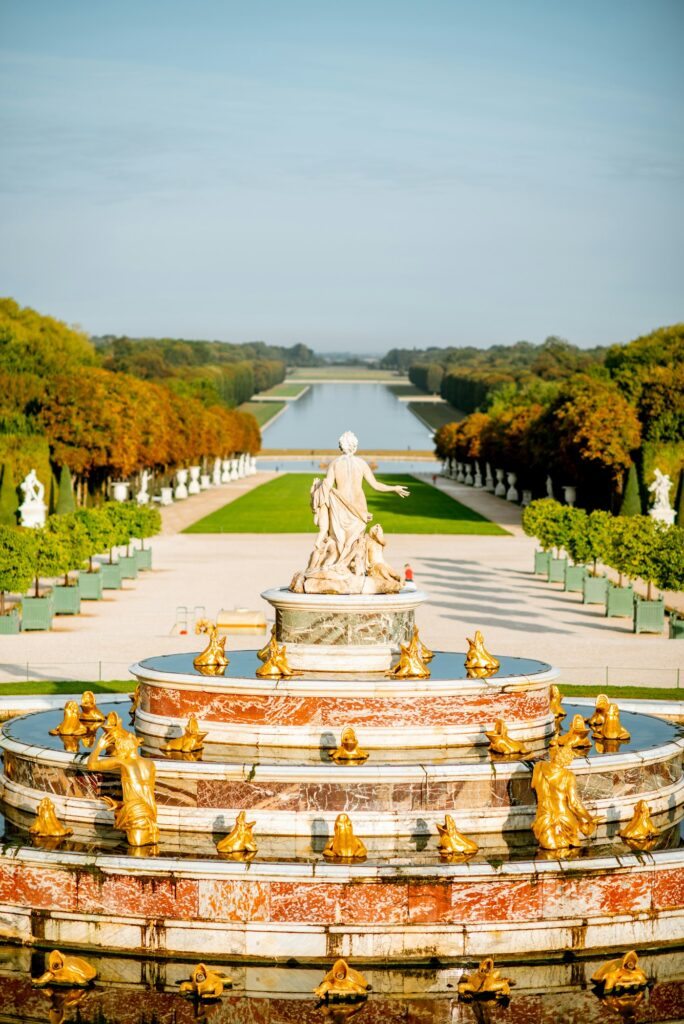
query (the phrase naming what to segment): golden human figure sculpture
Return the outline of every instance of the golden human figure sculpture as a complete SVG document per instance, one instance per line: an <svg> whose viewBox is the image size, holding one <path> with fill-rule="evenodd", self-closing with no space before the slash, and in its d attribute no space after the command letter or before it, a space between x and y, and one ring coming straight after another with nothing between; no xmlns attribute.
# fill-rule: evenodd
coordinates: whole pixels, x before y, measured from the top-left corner
<svg viewBox="0 0 684 1024"><path fill-rule="evenodd" d="M608 993L616 990L635 989L645 987L648 983L648 978L639 965L637 952L632 950L619 957L604 964L591 976L591 980L594 984L602 986L603 992Z"/></svg>
<svg viewBox="0 0 684 1024"><path fill-rule="evenodd" d="M342 959L338 959L334 964L331 970L326 973L320 985L313 989L314 994L321 1000L357 1000L366 997L371 987L361 973L352 968Z"/></svg>
<svg viewBox="0 0 684 1024"><path fill-rule="evenodd" d="M639 800L635 805L632 818L617 834L628 843L639 844L648 842L660 835L659 830L652 821L649 807L645 800Z"/></svg>
<svg viewBox="0 0 684 1024"><path fill-rule="evenodd" d="M408 643L400 643L400 653L398 662L385 674L389 677L396 678L430 678L430 671L422 656L422 643L419 638L417 629L415 629L411 639Z"/></svg>
<svg viewBox="0 0 684 1024"><path fill-rule="evenodd" d="M367 857L367 851L363 841L354 835L353 828L350 818L346 813L342 813L337 816L334 826L334 834L328 841L322 852L324 857L331 859L358 859Z"/></svg>
<svg viewBox="0 0 684 1024"><path fill-rule="evenodd" d="M609 698L604 694L598 694L595 703L595 709L592 715L586 719L587 724L594 730L600 729L603 724L606 712L610 704Z"/></svg>
<svg viewBox="0 0 684 1024"><path fill-rule="evenodd" d="M189 994L203 1000L220 998L226 985L233 985L230 977L222 971L218 971L203 964L199 964L193 969L190 980L180 983L180 993Z"/></svg>
<svg viewBox="0 0 684 1024"><path fill-rule="evenodd" d="M47 968L43 975L33 980L33 984L39 987L52 986L86 987L97 977L97 971L87 961L80 957L64 954L55 949L48 956Z"/></svg>
<svg viewBox="0 0 684 1024"><path fill-rule="evenodd" d="M256 670L256 676L259 678L289 678L296 675L287 663L286 650L286 645L279 646L274 631L268 646L268 655L261 667Z"/></svg>
<svg viewBox="0 0 684 1024"><path fill-rule="evenodd" d="M276 624L274 623L271 628L269 640L266 643L257 653L257 658L263 662L268 660L271 654L273 643L277 646L276 633Z"/></svg>
<svg viewBox="0 0 684 1024"><path fill-rule="evenodd" d="M492 672L496 671L500 667L500 662L485 649L483 634L477 629L473 639L466 638L469 647L466 655L465 666L468 669L485 669Z"/></svg>
<svg viewBox="0 0 684 1024"><path fill-rule="evenodd" d="M444 825L437 822L436 827L440 836L438 844L439 852L442 857L449 857L455 855L468 856L477 852L478 844L458 831L451 815L445 813L445 820Z"/></svg>
<svg viewBox="0 0 684 1024"><path fill-rule="evenodd" d="M53 729L49 731L49 735L70 736L81 736L87 733L88 729L80 720L78 702L74 700L70 700L65 703L63 718L62 722Z"/></svg>
<svg viewBox="0 0 684 1024"><path fill-rule="evenodd" d="M619 708L617 704L611 703L606 710L604 720L600 728L601 736L607 740L618 740L621 742L627 742L630 738L630 733L621 725Z"/></svg>
<svg viewBox="0 0 684 1024"><path fill-rule="evenodd" d="M332 759L338 763L360 763L366 760L369 756L367 751L363 750L359 747L357 738L354 730L351 726L347 726L342 730L340 744L330 755Z"/></svg>
<svg viewBox="0 0 684 1024"><path fill-rule="evenodd" d="M134 692L129 697L132 706L129 709L129 715L131 720L134 720L137 709L138 709L141 695L140 684L138 683L135 688Z"/></svg>
<svg viewBox="0 0 684 1024"><path fill-rule="evenodd" d="M81 701L81 709L79 717L82 723L84 723L91 729L95 726L102 724L105 720L105 716L97 706L94 693L88 690L82 694Z"/></svg>
<svg viewBox="0 0 684 1024"><path fill-rule="evenodd" d="M565 717L567 713L562 706L562 695L557 685L553 684L550 687L550 709L557 721Z"/></svg>
<svg viewBox="0 0 684 1024"><path fill-rule="evenodd" d="M238 814L233 828L229 834L219 841L216 848L219 853L255 855L258 849L253 833L256 822L246 822L246 813L243 809Z"/></svg>
<svg viewBox="0 0 684 1024"><path fill-rule="evenodd" d="M53 801L48 796L41 799L38 805L36 818L28 830L32 835L47 838L63 838L73 834L73 830L61 824L57 817Z"/></svg>
<svg viewBox="0 0 684 1024"><path fill-rule="evenodd" d="M510 995L510 989L513 984L509 979L502 977L499 970L494 968L494 963L492 957L488 957L479 963L477 970L468 975L463 976L457 987L459 996L466 999L479 998L488 998L507 999Z"/></svg>
<svg viewBox="0 0 684 1024"><path fill-rule="evenodd" d="M123 729L120 718L113 713L107 719L102 735L98 739L86 762L88 770L109 771L119 771L121 779L122 799L120 803L108 797L101 798L115 811L114 827L125 832L130 847L142 847L156 844L159 839L159 829L157 823L157 808L154 790L156 772L154 762L140 755L138 749L141 741L134 735ZM100 756L104 750L108 756Z"/></svg>
<svg viewBox="0 0 684 1024"><path fill-rule="evenodd" d="M224 670L230 662L225 652L226 635L218 637L218 629L216 625L207 619L198 619L195 624L195 634L208 634L209 640L207 647L192 661L197 669L204 668L218 670Z"/></svg>
<svg viewBox="0 0 684 1024"><path fill-rule="evenodd" d="M573 718L567 734L558 736L554 743L563 746L568 746L576 750L581 751L588 750L592 744L589 738L589 731L581 714L575 714Z"/></svg>
<svg viewBox="0 0 684 1024"><path fill-rule="evenodd" d="M204 740L208 733L206 732L200 732L196 716L192 713L189 718L183 734L181 736L172 738L164 745L160 748L164 752L171 752L194 753L202 750L204 746Z"/></svg>
<svg viewBox="0 0 684 1024"><path fill-rule="evenodd" d="M593 835L600 819L593 817L582 803L577 792L577 783L573 772L569 767L574 757L574 749L569 745L554 745L549 750L550 761L536 762L533 770L531 783L537 797L537 810L532 830L540 846L548 851L583 846L585 839Z"/></svg>
<svg viewBox="0 0 684 1024"><path fill-rule="evenodd" d="M493 731L485 731L489 744L490 753L502 755L519 755L523 756L531 754L529 750L522 742L516 740L509 736L507 727L502 719L496 719Z"/></svg>

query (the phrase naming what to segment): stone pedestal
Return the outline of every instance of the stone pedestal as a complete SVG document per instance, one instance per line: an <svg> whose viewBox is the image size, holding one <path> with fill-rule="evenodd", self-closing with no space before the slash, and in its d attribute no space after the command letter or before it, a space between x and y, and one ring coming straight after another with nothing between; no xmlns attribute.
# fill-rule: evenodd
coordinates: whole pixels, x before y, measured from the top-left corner
<svg viewBox="0 0 684 1024"><path fill-rule="evenodd" d="M188 494L194 495L200 493L201 488L200 485L200 466L191 466L189 470L190 476L190 481L188 485Z"/></svg>
<svg viewBox="0 0 684 1024"><path fill-rule="evenodd" d="M285 588L266 590L261 596L276 610L276 638L287 647L287 660L292 668L301 671L348 672L383 672L388 670L400 644L409 640L413 634L415 609L428 599L424 593L414 588L406 588L396 595L327 595L295 594Z"/></svg>
<svg viewBox="0 0 684 1024"><path fill-rule="evenodd" d="M497 480L494 492L495 496L501 497L505 497L506 493L506 487L504 481L504 469L496 469L495 471Z"/></svg>
<svg viewBox="0 0 684 1024"><path fill-rule="evenodd" d="M176 474L176 480L177 482L174 494L175 500L181 500L188 497L188 489L187 485L188 473L188 469L179 469Z"/></svg>
<svg viewBox="0 0 684 1024"><path fill-rule="evenodd" d="M45 526L47 510L46 504L42 501L35 501L33 502L25 502L19 507L20 519L20 525L29 528L41 528Z"/></svg>

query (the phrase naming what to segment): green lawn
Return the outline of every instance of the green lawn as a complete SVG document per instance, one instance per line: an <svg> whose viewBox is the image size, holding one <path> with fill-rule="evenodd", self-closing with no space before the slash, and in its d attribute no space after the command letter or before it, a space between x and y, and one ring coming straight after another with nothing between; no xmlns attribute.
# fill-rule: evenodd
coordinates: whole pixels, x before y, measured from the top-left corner
<svg viewBox="0 0 684 1024"><path fill-rule="evenodd" d="M448 402L427 402L413 401L408 403L409 409L421 420L429 425L432 429L436 430L445 424L459 421L464 418L464 414L455 409Z"/></svg>
<svg viewBox="0 0 684 1024"><path fill-rule="evenodd" d="M305 473L288 473L271 480L188 527L184 533L315 533L309 503L309 495L313 476ZM507 532L474 511L460 504L441 491L409 475L380 474L379 479L388 484L403 484L411 490L411 497L404 500L393 494L381 494L366 488L370 512L388 534L474 534L503 535Z"/></svg>
<svg viewBox="0 0 684 1024"><path fill-rule="evenodd" d="M397 397L401 396L405 397L410 396L415 396L417 397L424 396L425 392L418 388L413 384L404 382L394 383L388 382L386 385Z"/></svg>
<svg viewBox="0 0 684 1024"><path fill-rule="evenodd" d="M51 681L47 680L4 683L0 684L0 697L7 696L43 694L67 694L82 693L86 688L96 693L122 693L133 692L138 682L133 679L101 682L85 681Z"/></svg>
<svg viewBox="0 0 684 1024"><path fill-rule="evenodd" d="M267 423L280 411L286 406L287 402L280 402L272 401L270 402L246 402L239 406L239 411L251 413L256 419L261 428Z"/></svg>
<svg viewBox="0 0 684 1024"><path fill-rule="evenodd" d="M304 383L299 383L292 381L285 381L261 393L265 396L271 396L287 398L292 398L298 396L309 386Z"/></svg>
<svg viewBox="0 0 684 1024"><path fill-rule="evenodd" d="M684 688L644 687L627 685L623 686L606 686L597 684L593 687L574 685L564 685L560 679L558 685L564 697L582 697L594 700L599 692L611 698L624 699L680 700L684 702Z"/></svg>

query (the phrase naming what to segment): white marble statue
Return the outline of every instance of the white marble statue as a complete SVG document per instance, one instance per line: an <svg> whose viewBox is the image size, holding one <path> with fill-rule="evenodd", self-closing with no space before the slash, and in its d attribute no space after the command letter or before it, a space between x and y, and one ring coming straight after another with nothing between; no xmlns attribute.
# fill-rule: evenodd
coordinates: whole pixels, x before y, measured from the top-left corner
<svg viewBox="0 0 684 1024"><path fill-rule="evenodd" d="M45 490L44 486L39 480L33 468L20 485L23 495L23 501L19 508L22 526L30 528L41 528L45 526L47 509L44 499Z"/></svg>
<svg viewBox="0 0 684 1024"><path fill-rule="evenodd" d="M493 493L495 485L490 464L486 462L485 480L485 484L484 489L488 492Z"/></svg>
<svg viewBox="0 0 684 1024"><path fill-rule="evenodd" d="M496 468L495 472L497 481L494 492L495 496L505 497L506 493L506 487L504 481L504 470Z"/></svg>
<svg viewBox="0 0 684 1024"><path fill-rule="evenodd" d="M654 474L654 480L649 486L648 491L654 495L654 502L652 507L649 511L650 517L669 526L674 524L676 513L670 504L669 497L670 491L672 487L672 482L668 474L663 474L661 470L656 468Z"/></svg>
<svg viewBox="0 0 684 1024"><path fill-rule="evenodd" d="M150 500L150 496L148 490L149 477L150 475L147 470L143 470L140 479L140 487L136 495L136 501L138 505L147 505Z"/></svg>
<svg viewBox="0 0 684 1024"><path fill-rule="evenodd" d="M193 495L200 493L201 488L200 485L200 478L201 466L196 465L189 467L190 481L188 485L188 494Z"/></svg>
<svg viewBox="0 0 684 1024"><path fill-rule="evenodd" d="M188 476L188 469L180 469L176 471L176 485L174 494L175 500L182 500L188 497L188 488L187 484Z"/></svg>
<svg viewBox="0 0 684 1024"><path fill-rule="evenodd" d="M479 462L477 460L475 463L474 486L475 488L480 489L483 487L482 475Z"/></svg>
<svg viewBox="0 0 684 1024"><path fill-rule="evenodd" d="M231 464L229 459L223 459L222 462L221 483L229 483L231 478L230 474L230 470Z"/></svg>
<svg viewBox="0 0 684 1024"><path fill-rule="evenodd" d="M214 486L219 486L221 483L221 461L219 458L215 458L214 465L212 475L212 482Z"/></svg>
<svg viewBox="0 0 684 1024"><path fill-rule="evenodd" d="M374 527L369 535L365 532L373 516L369 514L363 486L364 481L376 491L396 494L403 498L410 494L404 486L389 486L378 481L366 461L356 455L358 440L349 430L338 439L341 455L331 461L325 479L315 478L311 490L311 504L315 524L319 531L306 570L295 574L290 589L296 592L327 594L373 593L392 593L401 590L401 577L385 564L383 554L385 543L381 528Z"/></svg>

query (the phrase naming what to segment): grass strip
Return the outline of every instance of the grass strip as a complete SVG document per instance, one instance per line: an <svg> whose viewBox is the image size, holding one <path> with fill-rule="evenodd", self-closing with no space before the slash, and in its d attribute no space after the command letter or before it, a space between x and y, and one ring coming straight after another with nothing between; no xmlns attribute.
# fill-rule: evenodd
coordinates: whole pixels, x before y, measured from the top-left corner
<svg viewBox="0 0 684 1024"><path fill-rule="evenodd" d="M313 476L305 473L287 473L272 479L186 528L185 533L315 533L309 501ZM406 474L380 474L379 479L388 484L407 486L411 492L410 498L400 499L396 495L371 492L367 495L369 510L373 515L373 522L379 522L387 534L459 534L504 535L508 532L429 484Z"/></svg>
<svg viewBox="0 0 684 1024"><path fill-rule="evenodd" d="M263 427L281 411L287 403L274 401L270 402L246 402L239 406L239 411L250 413L255 417L259 426Z"/></svg>

